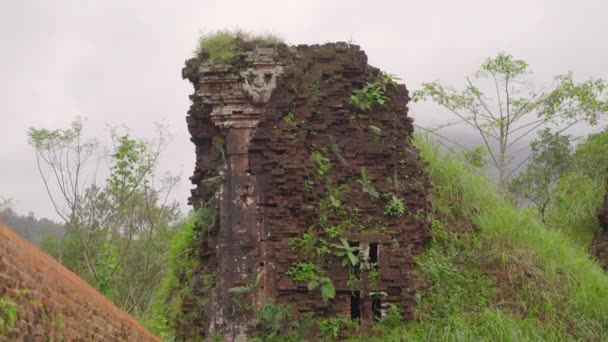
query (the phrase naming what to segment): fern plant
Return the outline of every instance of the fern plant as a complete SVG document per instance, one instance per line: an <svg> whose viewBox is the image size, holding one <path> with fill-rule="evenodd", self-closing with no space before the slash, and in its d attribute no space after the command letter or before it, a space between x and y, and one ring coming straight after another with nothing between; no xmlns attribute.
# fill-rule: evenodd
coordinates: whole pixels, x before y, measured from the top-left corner
<svg viewBox="0 0 608 342"><path fill-rule="evenodd" d="M394 195L391 195L391 197L385 208L384 214L388 216L395 217L402 217L405 212L405 204L403 200Z"/></svg>
<svg viewBox="0 0 608 342"><path fill-rule="evenodd" d="M377 199L381 196L380 195L376 190L368 173L366 169L361 167L361 171L359 179L357 181L362 187L362 192L367 195L373 198L373 199Z"/></svg>

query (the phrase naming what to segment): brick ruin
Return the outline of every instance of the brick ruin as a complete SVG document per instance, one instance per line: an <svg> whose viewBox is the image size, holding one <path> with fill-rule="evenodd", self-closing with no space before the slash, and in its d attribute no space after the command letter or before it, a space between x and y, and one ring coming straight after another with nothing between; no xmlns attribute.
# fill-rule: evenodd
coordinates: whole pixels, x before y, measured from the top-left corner
<svg viewBox="0 0 608 342"><path fill-rule="evenodd" d="M184 301L184 311L200 311L193 320L197 328L184 324L178 329L185 338L222 332L227 340L243 338L254 323L252 312L269 300L289 305L298 313L312 312L321 317L336 316L359 319L364 329L385 313L390 304L395 304L405 318L412 318L414 303L414 256L420 254L432 234L426 215L430 209L428 195L429 181L417 152L408 141L413 129L413 120L408 115L408 91L403 84L382 81L383 72L367 64L367 56L358 46L345 43L290 46L283 44L264 46L238 40L238 52L233 62L227 65L216 63L205 53L187 61L182 73L194 86L187 122L196 150L196 165L191 181L195 185L188 203L195 207L208 203L218 208L218 223L203 235L198 246L199 272L215 272L215 285L209 293L201 289L201 283L193 285L193 296L209 296L205 310L196 306L196 300ZM286 273L295 263L309 260L311 253L294 243L306 234L313 235L318 247L326 247L325 253L315 257L335 286L336 297L326 302L322 300L319 290L309 291L306 283L295 283ZM368 110L357 109L348 101L354 91L374 82L383 82L385 94L389 100ZM359 247L359 265L355 267L343 266L332 245L341 241L327 229L335 228L353 246ZM229 289L251 287L251 309L235 310L235 295ZM406 210L402 217L391 217L384 213L391 196L404 200ZM378 196L363 192L361 179L364 172L371 181ZM369 275L373 265L377 265L379 278L373 283ZM323 161L330 161L331 168L320 170ZM371 296L372 291L385 292L386 296Z"/></svg>

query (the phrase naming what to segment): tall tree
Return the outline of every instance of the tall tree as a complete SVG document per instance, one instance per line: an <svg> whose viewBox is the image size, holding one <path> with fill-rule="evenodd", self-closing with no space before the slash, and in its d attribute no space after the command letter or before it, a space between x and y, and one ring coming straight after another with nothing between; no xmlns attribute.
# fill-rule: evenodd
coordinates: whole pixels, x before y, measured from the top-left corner
<svg viewBox="0 0 608 342"><path fill-rule="evenodd" d="M53 130L29 128L29 142L36 152L39 171L50 199L57 213L63 220L67 231L65 239L59 243L51 239L44 242L50 253L96 287L119 306L128 311L141 310L147 303L162 271L164 256L171 227L179 212L177 204L169 201L168 197L179 178L168 175L158 178L156 170L161 153L169 140L166 129L159 126L157 138L148 142L132 138L127 132L116 129L111 131L112 146L103 154L96 141L85 139L83 135L83 120L76 120L70 128ZM107 170L101 170L92 162L96 159L106 159ZM108 177L98 185L95 179L97 173L107 173Z"/></svg>
<svg viewBox="0 0 608 342"><path fill-rule="evenodd" d="M608 83L601 79L593 79L583 82L575 82L571 73L556 76L554 86L547 90L537 90L527 63L508 54L500 53L494 58L488 58L474 75L466 79L466 86L461 90L443 86L438 82L424 83L421 88L413 93L413 101L431 100L455 115L458 120L450 124L464 124L473 129L478 133L489 155L489 162L498 170L498 186L501 193L505 194L508 180L521 165L513 167L512 162L513 150L516 144L553 121L561 124L561 130L566 129L580 120L595 124L601 114L608 111L608 99L605 94Z"/></svg>
<svg viewBox="0 0 608 342"><path fill-rule="evenodd" d="M509 187L512 193L520 199L526 200L532 203L540 214L543 222L547 213L548 207L552 198L552 193L558 180L573 169L573 153L570 140L570 136L552 132L547 128L539 132L539 137L531 143L531 156L530 161L525 170L519 174L510 182Z"/></svg>

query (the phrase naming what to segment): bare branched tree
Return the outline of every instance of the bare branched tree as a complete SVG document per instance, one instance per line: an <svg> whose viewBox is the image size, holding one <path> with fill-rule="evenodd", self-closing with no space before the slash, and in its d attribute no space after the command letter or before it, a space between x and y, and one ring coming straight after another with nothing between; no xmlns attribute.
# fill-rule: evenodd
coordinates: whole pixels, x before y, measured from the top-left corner
<svg viewBox="0 0 608 342"><path fill-rule="evenodd" d="M473 76L466 79L467 83L463 90L443 86L438 82L424 83L421 89L413 93L413 101L432 100L456 116L457 120L449 124L463 124L475 130L479 135L489 157L489 163L498 170L498 188L504 195L508 180L521 166L523 162L515 166L511 165L513 150L516 144L550 123L557 122L561 132L582 120L595 124L601 114L608 111L608 99L605 93L608 83L600 79L594 79L579 83L575 82L571 73L557 76L555 86L549 90L536 90L527 63L501 52L497 57L487 59ZM482 91L482 82L486 85L487 92Z"/></svg>
<svg viewBox="0 0 608 342"><path fill-rule="evenodd" d="M147 301L162 272L162 262L171 226L179 213L178 205L168 199L179 178L166 175L157 180L156 169L161 155L171 138L165 126L157 126L157 137L151 141L138 140L131 137L127 129L114 128L110 130L112 146L103 152L97 141L83 139L83 120L77 119L70 128L53 130L32 128L28 131L29 143L35 149L39 171L48 195L57 213L63 219L67 231L66 238L61 244L48 244L62 246L54 253L69 267L89 281L126 311L139 310ZM107 178L98 185L95 178L98 173L108 173ZM92 161L106 160L107 170L99 170L98 164Z"/></svg>

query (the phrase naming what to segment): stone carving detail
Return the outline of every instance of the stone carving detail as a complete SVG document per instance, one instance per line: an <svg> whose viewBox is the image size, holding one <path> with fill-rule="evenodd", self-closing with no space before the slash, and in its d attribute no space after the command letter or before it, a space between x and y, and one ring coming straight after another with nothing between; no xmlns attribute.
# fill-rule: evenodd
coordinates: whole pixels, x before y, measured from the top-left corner
<svg viewBox="0 0 608 342"><path fill-rule="evenodd" d="M277 66L250 68L240 73L244 80L242 84L244 90L251 98L254 104L259 104L267 102L276 86L276 78L281 74L283 70L282 66Z"/></svg>

